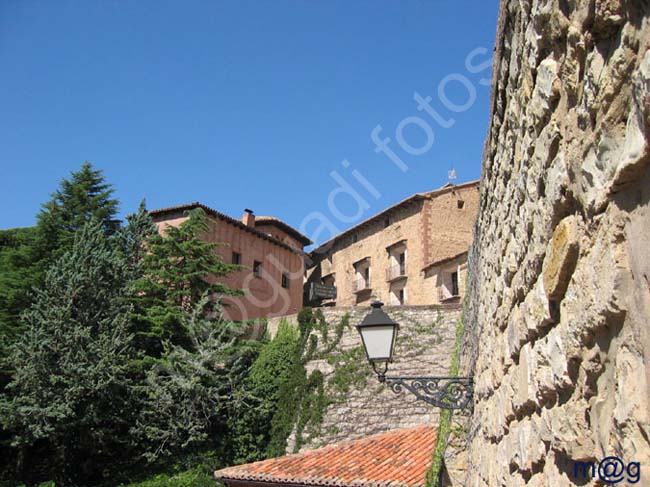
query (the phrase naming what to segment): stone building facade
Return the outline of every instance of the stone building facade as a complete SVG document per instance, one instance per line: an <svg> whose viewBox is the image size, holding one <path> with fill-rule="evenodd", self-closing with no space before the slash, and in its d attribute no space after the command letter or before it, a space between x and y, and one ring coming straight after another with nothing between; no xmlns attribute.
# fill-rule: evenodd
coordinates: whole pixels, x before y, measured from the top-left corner
<svg viewBox="0 0 650 487"><path fill-rule="evenodd" d="M370 218L321 245L310 253L312 264L307 280L308 302L313 305L349 306L369 303L371 299L377 298L390 305L425 305L460 301L463 294L467 267L467 250L471 242L473 225L478 208L478 181L456 185L448 184L437 190L414 195ZM336 288L336 299L312 299L308 296L313 283Z"/></svg>
<svg viewBox="0 0 650 487"><path fill-rule="evenodd" d="M601 0L592 1L502 0L494 61L491 123L485 148L479 213L470 260L470 286L464 366L475 375L475 404L469 432L468 486L557 486L609 484L606 479L592 480L591 471L603 473L601 459L615 455L623 463L611 464L619 473L611 479L619 485L650 485L650 220L650 3L643 1Z"/></svg>
<svg viewBox="0 0 650 487"><path fill-rule="evenodd" d="M216 250L223 262L243 265L243 269L224 277L219 277L220 281L232 288L244 290L245 295L240 297L223 297L224 310L227 317L234 320L244 320L264 317L281 316L298 312L302 307L304 271L305 262L303 248L312 243L309 239L287 224L274 217L262 216L256 217L251 210L246 210L241 220L235 219L197 202L185 205L154 210L149 213L161 232L168 225L177 226L187 219L186 211L196 208L202 208L213 223L210 232L204 237L208 241L221 244Z"/></svg>

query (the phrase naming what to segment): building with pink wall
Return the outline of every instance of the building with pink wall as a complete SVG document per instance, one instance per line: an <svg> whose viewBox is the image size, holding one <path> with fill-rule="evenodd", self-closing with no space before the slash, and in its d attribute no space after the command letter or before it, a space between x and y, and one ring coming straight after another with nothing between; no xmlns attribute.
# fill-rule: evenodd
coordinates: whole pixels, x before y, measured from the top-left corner
<svg viewBox="0 0 650 487"><path fill-rule="evenodd" d="M243 265L244 268L218 280L234 289L242 289L245 294L239 297L224 297L222 301L227 319L242 320L286 315L296 313L301 309L303 300L304 258L303 248L313 242L293 228L275 217L265 216L257 216L250 210L245 210L241 220L235 219L198 202L149 211L160 232L168 225L177 226L187 219L186 212L191 209L202 208L214 224L205 237L208 241L222 244L216 250L223 262Z"/></svg>

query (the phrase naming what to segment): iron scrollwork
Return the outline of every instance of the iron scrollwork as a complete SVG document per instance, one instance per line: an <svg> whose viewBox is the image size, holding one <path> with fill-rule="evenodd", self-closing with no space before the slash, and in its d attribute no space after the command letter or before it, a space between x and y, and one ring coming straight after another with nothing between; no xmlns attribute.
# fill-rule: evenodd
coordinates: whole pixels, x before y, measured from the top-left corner
<svg viewBox="0 0 650 487"><path fill-rule="evenodd" d="M396 394L400 394L405 389L414 394L418 399L440 408L445 409L465 409L470 402L473 394L473 381L471 377L390 377L378 373L380 381L385 383Z"/></svg>

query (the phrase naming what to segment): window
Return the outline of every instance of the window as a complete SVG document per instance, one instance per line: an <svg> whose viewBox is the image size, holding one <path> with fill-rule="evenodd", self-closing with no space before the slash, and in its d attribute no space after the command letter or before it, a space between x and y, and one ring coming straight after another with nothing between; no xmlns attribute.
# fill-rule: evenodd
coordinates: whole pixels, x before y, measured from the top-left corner
<svg viewBox="0 0 650 487"><path fill-rule="evenodd" d="M241 264L241 254L237 252L232 252L232 264L239 265Z"/></svg>
<svg viewBox="0 0 650 487"><path fill-rule="evenodd" d="M353 234L352 237L352 242L354 243L358 242L358 236L357 234Z"/></svg>
<svg viewBox="0 0 650 487"><path fill-rule="evenodd" d="M384 222L384 226L385 228L389 226L390 224L390 218L386 217L388 218L385 218Z"/></svg>
<svg viewBox="0 0 650 487"><path fill-rule="evenodd" d="M403 305L405 301L405 292L404 288L403 288L399 290L398 295L398 301L400 305Z"/></svg>
<svg viewBox="0 0 650 487"><path fill-rule="evenodd" d="M281 284L283 288L288 288L289 286L289 274L285 272L283 272L281 278Z"/></svg>
<svg viewBox="0 0 650 487"><path fill-rule="evenodd" d="M256 277L261 277L262 271L262 263L259 261L254 261L253 268L253 275Z"/></svg>
<svg viewBox="0 0 650 487"><path fill-rule="evenodd" d="M457 200L457 208L459 209L463 209L464 207L464 201L462 200Z"/></svg>
<svg viewBox="0 0 650 487"><path fill-rule="evenodd" d="M459 295L458 276L458 272L453 272L451 275L451 286L452 296L457 296Z"/></svg>

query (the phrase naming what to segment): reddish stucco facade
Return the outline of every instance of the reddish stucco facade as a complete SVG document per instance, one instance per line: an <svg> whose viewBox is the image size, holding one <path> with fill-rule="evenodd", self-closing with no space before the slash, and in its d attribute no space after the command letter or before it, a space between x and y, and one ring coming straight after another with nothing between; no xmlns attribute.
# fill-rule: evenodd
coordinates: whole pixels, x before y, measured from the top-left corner
<svg viewBox="0 0 650 487"><path fill-rule="evenodd" d="M235 219L198 202L189 204L156 210L149 212L162 233L167 225L177 226L187 219L186 211L196 208L202 208L213 223L211 230L203 237L208 241L221 244L216 250L224 263L240 263L244 268L218 280L234 289L242 289L245 294L239 297L222 297L226 318L234 320L243 320L286 315L296 313L301 309L303 297L304 261L303 247L312 243L308 238L277 218L265 216L256 217L251 210L246 210L241 220Z"/></svg>

